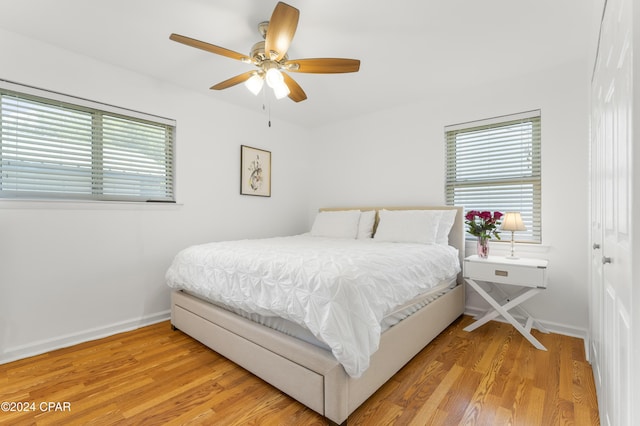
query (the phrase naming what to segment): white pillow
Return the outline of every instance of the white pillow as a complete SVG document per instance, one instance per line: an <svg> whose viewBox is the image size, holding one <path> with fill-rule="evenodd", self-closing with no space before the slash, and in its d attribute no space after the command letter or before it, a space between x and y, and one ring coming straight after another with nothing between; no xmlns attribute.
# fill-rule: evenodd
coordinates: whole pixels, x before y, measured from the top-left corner
<svg viewBox="0 0 640 426"><path fill-rule="evenodd" d="M364 239L372 237L376 214L376 210L372 210L368 211L362 211L360 215L359 223L358 228L357 239Z"/></svg>
<svg viewBox="0 0 640 426"><path fill-rule="evenodd" d="M344 238L355 239L357 235L360 216L360 210L350 210L346 211L322 211L317 214L311 229L311 235L314 236L336 238Z"/></svg>
<svg viewBox="0 0 640 426"><path fill-rule="evenodd" d="M380 220L374 238L377 241L427 243L435 243L437 234L438 225L441 214L440 212L427 210L381 210L379 213Z"/></svg>
<svg viewBox="0 0 640 426"><path fill-rule="evenodd" d="M448 236L451 229L455 221L457 210L437 210L441 212L441 217L438 225L436 237L436 244L449 245Z"/></svg>

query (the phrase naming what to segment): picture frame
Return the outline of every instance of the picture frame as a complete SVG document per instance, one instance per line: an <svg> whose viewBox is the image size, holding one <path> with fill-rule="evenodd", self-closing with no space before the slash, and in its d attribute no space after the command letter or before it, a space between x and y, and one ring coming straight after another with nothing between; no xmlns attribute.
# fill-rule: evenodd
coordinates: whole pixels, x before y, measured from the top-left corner
<svg viewBox="0 0 640 426"><path fill-rule="evenodd" d="M244 145L241 145L241 160L240 183L240 195L247 195L267 197L271 197L271 152L264 150Z"/></svg>

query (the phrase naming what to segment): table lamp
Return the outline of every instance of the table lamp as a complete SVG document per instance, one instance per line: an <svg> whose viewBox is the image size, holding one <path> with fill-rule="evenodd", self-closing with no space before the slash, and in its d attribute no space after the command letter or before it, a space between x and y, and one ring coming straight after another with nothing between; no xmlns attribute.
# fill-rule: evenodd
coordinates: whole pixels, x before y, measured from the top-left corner
<svg viewBox="0 0 640 426"><path fill-rule="evenodd" d="M506 258L513 259L519 259L515 256L514 241L514 231L522 231L527 230L522 220L520 212L506 212L501 224L500 229L503 231L511 231L511 255Z"/></svg>

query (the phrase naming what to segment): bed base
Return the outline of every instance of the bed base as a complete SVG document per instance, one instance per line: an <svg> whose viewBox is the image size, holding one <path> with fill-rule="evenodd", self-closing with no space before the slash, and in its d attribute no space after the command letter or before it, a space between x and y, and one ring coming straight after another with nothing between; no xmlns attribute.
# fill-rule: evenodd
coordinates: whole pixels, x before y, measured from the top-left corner
<svg viewBox="0 0 640 426"><path fill-rule="evenodd" d="M369 367L360 378L355 379L347 375L344 369L333 356L331 352L246 319L181 291L173 291L172 296L171 321L173 327L179 329L282 391L333 422L339 424L346 424L348 416L450 324L463 313L465 304L464 285L458 286L383 333L378 351L372 355Z"/></svg>

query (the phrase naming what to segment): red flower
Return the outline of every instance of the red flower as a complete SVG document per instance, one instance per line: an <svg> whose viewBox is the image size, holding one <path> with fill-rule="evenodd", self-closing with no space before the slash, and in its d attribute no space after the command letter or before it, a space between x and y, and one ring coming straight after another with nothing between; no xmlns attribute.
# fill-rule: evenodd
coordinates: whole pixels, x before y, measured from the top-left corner
<svg viewBox="0 0 640 426"><path fill-rule="evenodd" d="M472 235L477 236L483 239L489 239L494 235L496 239L500 240L498 229L500 219L504 215L498 211L493 212L487 211L482 211L470 210L465 216L465 223L468 227L467 231Z"/></svg>

